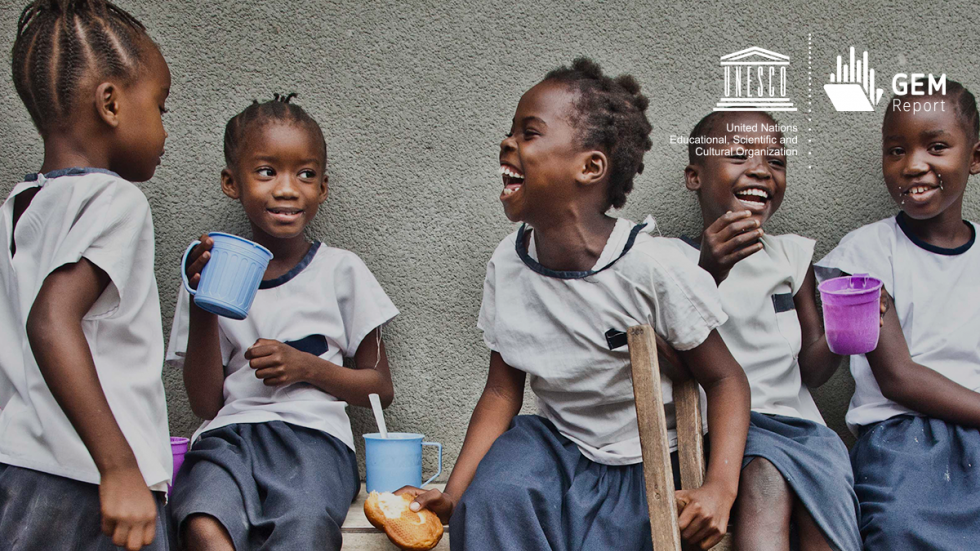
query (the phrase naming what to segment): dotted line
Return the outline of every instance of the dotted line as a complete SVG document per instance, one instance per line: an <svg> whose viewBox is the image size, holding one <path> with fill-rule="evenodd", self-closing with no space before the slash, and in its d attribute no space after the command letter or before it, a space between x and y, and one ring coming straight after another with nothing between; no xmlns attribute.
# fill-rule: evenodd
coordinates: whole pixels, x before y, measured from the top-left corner
<svg viewBox="0 0 980 551"><path fill-rule="evenodd" d="M808 144L812 144L812 140L810 132L812 132L812 127L810 126L812 123L812 33L808 33L808 92L807 103L808 101L807 112L808 129L807 138ZM808 169L812 169L812 150L809 149L812 146L808 145L808 160L809 160Z"/></svg>

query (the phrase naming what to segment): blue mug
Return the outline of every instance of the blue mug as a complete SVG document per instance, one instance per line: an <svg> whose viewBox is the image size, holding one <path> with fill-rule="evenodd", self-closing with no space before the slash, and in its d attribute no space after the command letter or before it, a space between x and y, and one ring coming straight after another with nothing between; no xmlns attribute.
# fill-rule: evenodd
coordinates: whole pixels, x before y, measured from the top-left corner
<svg viewBox="0 0 980 551"><path fill-rule="evenodd" d="M423 442L423 434L388 432L388 438L383 438L379 433L365 434L366 491L392 492L404 486L414 486L420 488L430 483L442 472L442 445L436 442ZM422 446L433 446L438 448L438 471L423 483L422 478Z"/></svg>
<svg viewBox="0 0 980 551"><path fill-rule="evenodd" d="M218 232L209 232L209 236L213 241L210 259L203 269L196 290L190 288L186 272L186 265L189 253L200 241L196 240L186 249L181 262L181 273L185 289L194 297L194 302L198 307L215 314L237 320L245 319L253 301L269 262L273 257L272 253L264 247L248 240L234 235Z"/></svg>

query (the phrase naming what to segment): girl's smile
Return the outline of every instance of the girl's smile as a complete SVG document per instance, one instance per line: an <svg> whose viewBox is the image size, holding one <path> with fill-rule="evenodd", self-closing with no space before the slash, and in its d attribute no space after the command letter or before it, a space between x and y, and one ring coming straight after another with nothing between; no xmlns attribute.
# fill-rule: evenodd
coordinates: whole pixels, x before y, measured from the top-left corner
<svg viewBox="0 0 980 551"><path fill-rule="evenodd" d="M564 198L570 200L573 194L564 191L574 180L575 157L582 152L577 144L575 128L571 125L570 116L573 112L575 95L565 85L550 81L543 81L532 88L522 96L517 108L510 132L500 144L500 171L504 186L500 196L506 216L512 221L525 221L533 225L543 209L557 211Z"/></svg>

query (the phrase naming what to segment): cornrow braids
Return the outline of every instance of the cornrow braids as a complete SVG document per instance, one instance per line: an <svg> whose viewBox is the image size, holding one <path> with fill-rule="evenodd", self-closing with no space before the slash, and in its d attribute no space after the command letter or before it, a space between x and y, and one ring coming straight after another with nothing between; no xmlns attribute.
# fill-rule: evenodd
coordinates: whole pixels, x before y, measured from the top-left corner
<svg viewBox="0 0 980 551"><path fill-rule="evenodd" d="M609 206L620 208L625 204L627 196L633 189L634 177L643 171L643 155L653 147L650 137L652 127L645 114L649 101L640 91L640 86L632 76L624 75L614 78L604 75L600 66L589 58L579 57L572 62L571 67L563 66L549 72L544 80L562 83L578 93L572 120L578 130L581 146L585 148L600 148L609 156L610 174L608 193Z"/></svg>
<svg viewBox="0 0 980 551"><path fill-rule="evenodd" d="M945 95L934 92L925 96L917 97L942 97L949 100L954 109L958 121L973 145L980 141L980 117L975 96L958 81L947 79ZM885 118L889 117L894 108L894 99L905 96L894 95L889 101L888 106L885 111ZM924 78L920 77L909 84L909 88L925 84Z"/></svg>
<svg viewBox="0 0 980 551"><path fill-rule="evenodd" d="M275 93L273 99L261 103L256 100L244 110L230 119L226 125L224 137L224 153L226 164L229 168L236 166L243 144L249 132L272 122L295 124L306 128L317 140L321 144L325 168L327 156L327 149L323 133L319 125L305 110L290 101L299 94L293 93L283 95Z"/></svg>
<svg viewBox="0 0 980 551"><path fill-rule="evenodd" d="M17 33L12 52L12 75L16 90L30 114L35 126L43 136L53 129L65 127L76 97L78 85L89 72L94 72L98 79L117 78L129 83L144 66L144 57L151 42L143 24L124 10L105 0L37 0L25 7L18 20Z"/></svg>

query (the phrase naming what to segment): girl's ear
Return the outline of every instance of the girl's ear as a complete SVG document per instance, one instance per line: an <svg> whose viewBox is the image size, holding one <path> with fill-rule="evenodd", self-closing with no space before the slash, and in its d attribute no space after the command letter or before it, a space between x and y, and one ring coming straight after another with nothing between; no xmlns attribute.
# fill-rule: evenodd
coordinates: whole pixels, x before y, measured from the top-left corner
<svg viewBox="0 0 980 551"><path fill-rule="evenodd" d="M685 183L688 190L697 191L701 188L700 175L700 166L693 164L689 164L685 169Z"/></svg>
<svg viewBox="0 0 980 551"><path fill-rule="evenodd" d="M581 168L575 179L582 185L591 185L603 181L609 172L608 158L602 151L594 150L583 153L579 163Z"/></svg>
<svg viewBox="0 0 980 551"><path fill-rule="evenodd" d="M221 188L225 195L236 200L240 198L240 191L239 189L233 173L227 166L226 168L221 171Z"/></svg>
<svg viewBox="0 0 980 551"><path fill-rule="evenodd" d="M320 185L320 191L318 197L319 203L323 203L327 199L328 193L328 176L324 173L322 181Z"/></svg>
<svg viewBox="0 0 980 551"><path fill-rule="evenodd" d="M980 141L978 141L973 147L971 158L970 171L971 174L980 174Z"/></svg>
<svg viewBox="0 0 980 551"><path fill-rule="evenodd" d="M103 82L96 88L95 97L95 106L100 119L114 129L119 125L119 98L120 90L118 86L111 82Z"/></svg>

